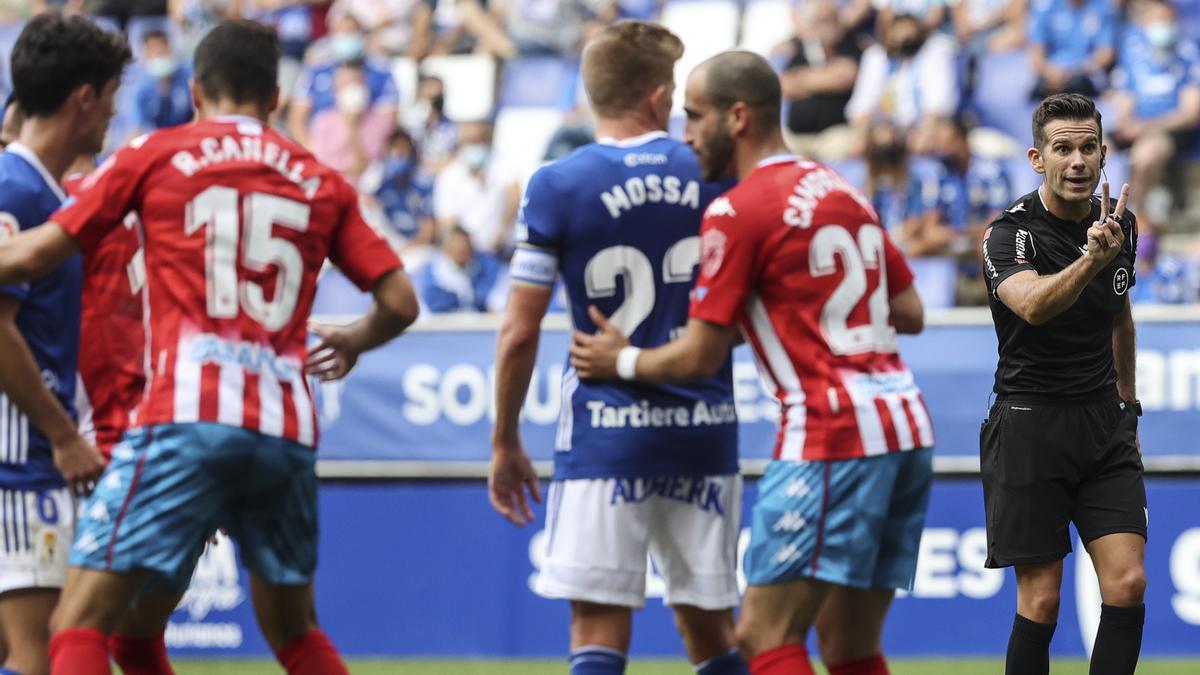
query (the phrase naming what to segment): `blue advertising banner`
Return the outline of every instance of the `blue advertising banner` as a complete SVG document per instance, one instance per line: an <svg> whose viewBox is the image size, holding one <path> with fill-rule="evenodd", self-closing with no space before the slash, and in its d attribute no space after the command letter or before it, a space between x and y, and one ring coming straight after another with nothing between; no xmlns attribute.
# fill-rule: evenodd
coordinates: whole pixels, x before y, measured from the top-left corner
<svg viewBox="0 0 1200 675"><path fill-rule="evenodd" d="M545 542L543 509L534 525L519 530L491 511L482 481L449 482L325 483L321 490L322 555L316 583L321 622L342 650L349 655L562 657L567 651L567 603L539 598L530 589L539 569ZM1015 608L1015 581L1011 570L984 570L985 545L981 488L975 478L936 481L922 543L914 590L897 599L885 632L885 650L894 656L1003 655ZM1200 655L1200 479L1152 479L1148 481L1151 532L1146 555L1148 586L1144 656ZM255 627L245 571L238 565L231 544L210 547L166 636L175 654L219 656L269 654ZM1053 647L1056 654L1081 656L1092 640L1099 616L1100 598L1090 565L1079 544L1067 562L1059 624ZM668 609L662 605L663 581L651 571L647 578L648 606L635 619L634 655L679 656L683 653ZM746 507L753 503L755 488L751 481L746 492ZM743 551L749 535L743 530Z"/></svg>
<svg viewBox="0 0 1200 675"><path fill-rule="evenodd" d="M319 394L323 435L321 457L326 459L417 460L488 460L493 409L495 330L441 330L434 328L415 331L364 357L346 381L322 386ZM934 421L938 454L966 456L978 454L978 431L989 404L996 358L996 338L986 314L969 314L971 321L930 325L922 335L901 338L901 352L922 389ZM1148 455L1200 454L1194 439L1200 408L1200 319L1193 321L1140 321L1138 328L1138 393L1146 413L1141 425L1143 451ZM561 399L561 375L569 337L565 329L544 331L524 413L523 436L527 450L537 459L550 459ZM762 389L747 347L735 351L735 387L740 425L741 456L745 459L768 459L773 448L778 406Z"/></svg>

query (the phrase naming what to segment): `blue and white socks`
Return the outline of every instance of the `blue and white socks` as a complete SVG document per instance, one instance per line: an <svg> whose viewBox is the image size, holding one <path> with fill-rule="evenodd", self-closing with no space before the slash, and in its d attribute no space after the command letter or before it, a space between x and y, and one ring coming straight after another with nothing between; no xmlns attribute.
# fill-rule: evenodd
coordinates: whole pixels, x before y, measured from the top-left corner
<svg viewBox="0 0 1200 675"><path fill-rule="evenodd" d="M570 656L570 675L623 675L627 660L625 654L614 648L601 646L587 645L573 651Z"/></svg>

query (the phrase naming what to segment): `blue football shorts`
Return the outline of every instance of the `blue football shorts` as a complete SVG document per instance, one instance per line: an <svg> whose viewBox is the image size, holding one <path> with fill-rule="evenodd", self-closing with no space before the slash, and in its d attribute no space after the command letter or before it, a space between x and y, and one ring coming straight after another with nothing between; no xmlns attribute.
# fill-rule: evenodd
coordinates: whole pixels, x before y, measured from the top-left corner
<svg viewBox="0 0 1200 675"><path fill-rule="evenodd" d="M80 516L69 564L82 568L123 572L146 570L156 573L154 583L182 593L209 537L221 526L240 544L241 563L267 583L279 585L300 585L310 582L315 571L317 555L317 485L314 449L295 442L220 423L162 424L133 430L113 449L113 458Z"/></svg>
<svg viewBox="0 0 1200 675"><path fill-rule="evenodd" d="M745 557L745 575L749 585L770 585L808 578L864 589L880 588L911 589L915 574L917 557L927 509L932 479L932 448L867 457L826 461L773 461L759 482L758 495L752 514L751 539Z"/></svg>

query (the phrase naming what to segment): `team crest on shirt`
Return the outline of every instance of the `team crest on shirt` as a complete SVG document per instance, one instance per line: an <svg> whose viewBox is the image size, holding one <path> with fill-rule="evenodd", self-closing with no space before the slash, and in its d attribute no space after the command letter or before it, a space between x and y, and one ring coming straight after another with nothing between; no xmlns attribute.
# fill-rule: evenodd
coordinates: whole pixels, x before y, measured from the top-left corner
<svg viewBox="0 0 1200 675"><path fill-rule="evenodd" d="M701 239L701 272L703 276L711 277L717 273L722 265L726 247L727 237L723 232L713 227L703 233Z"/></svg>
<svg viewBox="0 0 1200 675"><path fill-rule="evenodd" d="M1113 280L1113 291L1119 296L1125 294L1129 287L1130 276L1128 269L1124 267L1120 267L1115 272Z"/></svg>
<svg viewBox="0 0 1200 675"><path fill-rule="evenodd" d="M0 212L0 243L15 236L20 230L20 225L16 218L13 214L6 212Z"/></svg>

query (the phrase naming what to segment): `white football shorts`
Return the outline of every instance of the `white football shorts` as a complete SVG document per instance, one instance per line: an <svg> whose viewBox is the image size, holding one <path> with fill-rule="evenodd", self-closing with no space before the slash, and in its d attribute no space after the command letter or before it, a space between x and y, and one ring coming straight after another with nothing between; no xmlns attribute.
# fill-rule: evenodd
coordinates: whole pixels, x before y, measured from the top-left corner
<svg viewBox="0 0 1200 675"><path fill-rule="evenodd" d="M737 474L701 477L607 478L554 481L549 488L544 558L533 589L541 596L639 608L645 604L648 555L665 581L664 602L669 605L689 605L709 610L729 609L738 603L736 551L740 529L743 483Z"/></svg>
<svg viewBox="0 0 1200 675"><path fill-rule="evenodd" d="M65 578L75 525L75 501L66 487L41 491L10 489L0 489L0 593L28 588L61 588Z"/></svg>

